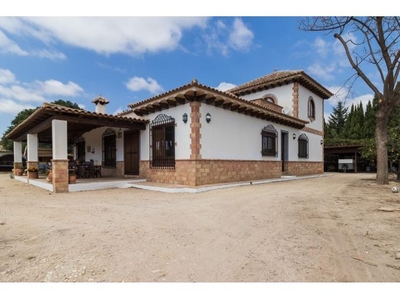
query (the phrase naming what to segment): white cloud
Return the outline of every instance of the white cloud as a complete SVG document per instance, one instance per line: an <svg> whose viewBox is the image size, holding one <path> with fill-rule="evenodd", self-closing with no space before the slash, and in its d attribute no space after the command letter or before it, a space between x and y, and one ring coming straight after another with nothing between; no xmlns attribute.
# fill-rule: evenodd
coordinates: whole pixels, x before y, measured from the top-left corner
<svg viewBox="0 0 400 300"><path fill-rule="evenodd" d="M0 85L0 95L15 100L26 102L44 102L46 99L41 95L32 90L26 88L18 85L6 86L4 86Z"/></svg>
<svg viewBox="0 0 400 300"><path fill-rule="evenodd" d="M183 31L196 27L204 27L208 18L160 17L34 17L32 18L17 19L21 22L17 24L6 26L0 23L0 26L14 34L35 36L37 38L46 43L55 43L59 41L72 46L83 48L107 55L117 53L122 53L132 55L138 55L148 52L156 52L166 50L173 50L179 47L179 43L182 37ZM12 23L15 19L12 19L8 22Z"/></svg>
<svg viewBox="0 0 400 300"><path fill-rule="evenodd" d="M130 78L128 82L127 81L126 86L129 90L134 91L146 90L153 94L157 94L162 92L164 91L163 87L159 85L157 81L149 77L147 80L141 77L139 77L135 76L135 77Z"/></svg>
<svg viewBox="0 0 400 300"><path fill-rule="evenodd" d="M67 57L62 53L58 51L43 49L41 50L35 50L31 52L31 55L34 56L41 58L46 58L52 60L65 60Z"/></svg>
<svg viewBox="0 0 400 300"><path fill-rule="evenodd" d="M221 82L216 89L222 91L226 91L235 87L236 87L236 85L231 83L223 82Z"/></svg>
<svg viewBox="0 0 400 300"><path fill-rule="evenodd" d="M322 57L326 57L330 51L331 49L331 45L321 38L319 37L317 37L314 41L313 45L316 50L317 53Z"/></svg>
<svg viewBox="0 0 400 300"><path fill-rule="evenodd" d="M329 81L333 80L335 77L334 75L337 71L337 69L334 62L332 62L328 65L323 66L319 63L316 63L312 65L307 68L307 72L311 75L318 77L324 80Z"/></svg>
<svg viewBox="0 0 400 300"><path fill-rule="evenodd" d="M116 115L123 112L123 108L121 106L117 108L113 113L113 115Z"/></svg>
<svg viewBox="0 0 400 300"><path fill-rule="evenodd" d="M21 104L9 99L1 99L0 97L0 112L5 113L12 114L16 114L25 109L29 109L34 108L34 106L27 104Z"/></svg>
<svg viewBox="0 0 400 300"><path fill-rule="evenodd" d="M365 111L366 107L366 106L370 100L371 101L372 101L374 97L373 94L366 94L364 95L363 95L350 99L347 100L345 106L350 107L351 107L352 104L357 105L361 104L359 103L361 102Z"/></svg>
<svg viewBox="0 0 400 300"><path fill-rule="evenodd" d="M11 70L5 69L0 69L0 84L11 83L15 82L15 74L10 71Z"/></svg>
<svg viewBox="0 0 400 300"><path fill-rule="evenodd" d="M373 94L367 94L361 95L354 97L349 91L346 87L334 86L332 86L327 88L335 95L326 101L333 107L336 107L338 102L341 101L345 106L346 107L351 107L352 104L358 105L361 102L363 105L364 109L365 109L368 102L373 100Z"/></svg>
<svg viewBox="0 0 400 300"><path fill-rule="evenodd" d="M77 84L71 81L64 84L62 82L52 79L46 81L24 82L19 82L14 73L7 69L0 69L0 111L7 113L17 113L23 109L36 107L44 102L50 102L54 100L54 98L61 97L75 97L84 94L84 90Z"/></svg>
<svg viewBox="0 0 400 300"><path fill-rule="evenodd" d="M233 49L241 51L245 51L249 50L250 46L252 43L254 36L254 35L245 25L240 18L236 18L234 21L233 27L233 31L230 33L229 38L229 43Z"/></svg>
<svg viewBox="0 0 400 300"><path fill-rule="evenodd" d="M23 50L15 43L11 40L1 31L0 32L0 53L10 53L22 56L25 56L29 53Z"/></svg>
<svg viewBox="0 0 400 300"><path fill-rule="evenodd" d="M210 26L205 30L203 35L203 39L206 44L207 50L210 55L214 51L218 52L225 56L228 55L230 50L241 51L248 51L251 47L253 42L254 36L253 32L249 29L247 27L240 18L235 18L232 25L227 24L220 20L217 20L214 26Z"/></svg>
<svg viewBox="0 0 400 300"><path fill-rule="evenodd" d="M57 95L68 96L72 97L77 96L83 93L83 89L77 84L73 82L70 81L66 84L56 80L48 80L43 82L41 81L35 81L33 84L34 89L45 95Z"/></svg>

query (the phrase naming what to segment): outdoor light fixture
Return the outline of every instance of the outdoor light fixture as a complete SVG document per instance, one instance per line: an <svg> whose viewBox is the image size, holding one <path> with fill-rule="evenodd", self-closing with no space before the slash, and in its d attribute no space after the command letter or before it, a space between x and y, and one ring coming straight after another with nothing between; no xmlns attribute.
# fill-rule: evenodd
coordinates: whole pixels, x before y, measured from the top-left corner
<svg viewBox="0 0 400 300"><path fill-rule="evenodd" d="M122 138L122 129L120 128L118 132L118 136L116 137L121 138Z"/></svg>
<svg viewBox="0 0 400 300"><path fill-rule="evenodd" d="M296 135L297 134L293 133L293 139L296 139Z"/></svg>
<svg viewBox="0 0 400 300"><path fill-rule="evenodd" d="M322 141L321 139L320 144L323 145L323 140Z"/></svg>
<svg viewBox="0 0 400 300"><path fill-rule="evenodd" d="M188 120L188 116L187 113L184 113L182 117L183 122L186 124Z"/></svg>
<svg viewBox="0 0 400 300"><path fill-rule="evenodd" d="M210 113L207 113L206 115L206 119L207 123L210 123L211 119L211 117Z"/></svg>

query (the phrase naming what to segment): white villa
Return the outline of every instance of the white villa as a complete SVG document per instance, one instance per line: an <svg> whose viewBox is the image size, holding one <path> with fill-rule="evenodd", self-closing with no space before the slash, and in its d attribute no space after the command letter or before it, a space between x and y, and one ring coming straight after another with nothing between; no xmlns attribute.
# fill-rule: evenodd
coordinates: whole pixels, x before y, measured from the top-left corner
<svg viewBox="0 0 400 300"><path fill-rule="evenodd" d="M53 156L53 186L55 192L68 192L68 143L74 143L74 159L89 161L101 166L102 176L127 177L133 176L153 182L195 186L220 183L278 178L285 174L294 175L307 175L323 173L324 101L333 94L301 70L291 71L277 71L224 92L201 84L194 79L188 84L143 101L128 105L128 110L118 115L106 114L107 99L100 96L92 101L96 106L95 112L73 109L46 103L6 136L14 141L15 169L22 164L22 141L27 141L28 146L27 167L38 165L38 142L52 142Z"/></svg>

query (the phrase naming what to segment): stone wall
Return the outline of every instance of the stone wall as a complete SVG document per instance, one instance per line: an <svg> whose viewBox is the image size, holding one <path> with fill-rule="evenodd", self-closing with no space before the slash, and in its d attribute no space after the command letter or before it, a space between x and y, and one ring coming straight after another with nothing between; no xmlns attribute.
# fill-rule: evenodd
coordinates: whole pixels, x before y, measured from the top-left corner
<svg viewBox="0 0 400 300"><path fill-rule="evenodd" d="M211 184L244 181L259 180L273 178L279 178L281 175L281 161L250 161L228 160L177 160L175 169L150 169L150 161L141 161L140 166L140 177L146 179L150 182L195 186Z"/></svg>
<svg viewBox="0 0 400 300"><path fill-rule="evenodd" d="M304 161L306 162L287 162L287 166L288 166L287 170L288 174L293 175L300 176L309 175L322 174L324 171L324 163L322 162L310 162Z"/></svg>

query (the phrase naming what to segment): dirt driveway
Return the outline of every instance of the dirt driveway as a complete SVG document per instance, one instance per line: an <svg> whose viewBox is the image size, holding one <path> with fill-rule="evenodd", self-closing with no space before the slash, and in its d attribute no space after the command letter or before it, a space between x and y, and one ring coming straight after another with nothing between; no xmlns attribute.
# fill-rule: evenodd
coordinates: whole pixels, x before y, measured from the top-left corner
<svg viewBox="0 0 400 300"><path fill-rule="evenodd" d="M7 174L0 174L0 282L7 282L187 282L400 282L400 260L395 257L400 248L400 194L393 194L388 186L376 186L372 174L328 174L324 177L225 189L195 194L171 194L130 188L62 194L54 194L9 178ZM392 208L387 212L378 210L383 207Z"/></svg>

